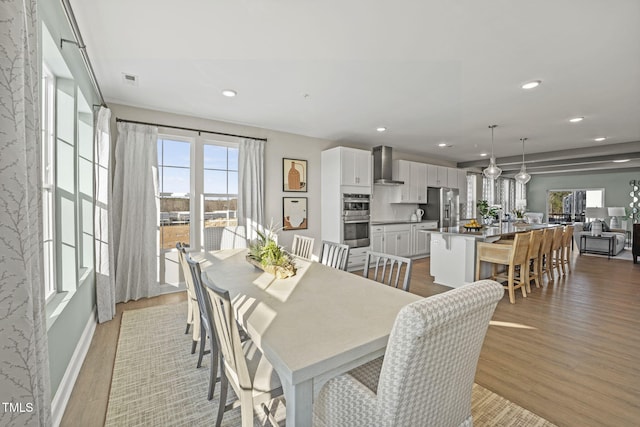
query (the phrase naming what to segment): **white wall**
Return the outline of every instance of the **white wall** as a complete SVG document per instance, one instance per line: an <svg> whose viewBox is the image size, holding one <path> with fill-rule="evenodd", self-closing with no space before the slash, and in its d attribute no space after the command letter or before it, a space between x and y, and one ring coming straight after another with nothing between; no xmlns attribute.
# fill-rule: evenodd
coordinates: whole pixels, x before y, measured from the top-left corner
<svg viewBox="0 0 640 427"><path fill-rule="evenodd" d="M115 124L115 118L147 122L237 134L258 138L267 138L265 150L265 215L267 223L273 218L274 222L282 227L282 197L308 197L308 229L297 231L280 231L279 236L279 244L289 248L295 233L314 237L317 242L314 252L319 253L321 233L320 222L320 153L325 149L340 145L334 141L308 137L265 129L151 110L109 103L114 119L112 135L117 135ZM307 160L308 188L307 193L297 192L283 192L282 169L282 157ZM187 136L194 133L182 133Z"/></svg>

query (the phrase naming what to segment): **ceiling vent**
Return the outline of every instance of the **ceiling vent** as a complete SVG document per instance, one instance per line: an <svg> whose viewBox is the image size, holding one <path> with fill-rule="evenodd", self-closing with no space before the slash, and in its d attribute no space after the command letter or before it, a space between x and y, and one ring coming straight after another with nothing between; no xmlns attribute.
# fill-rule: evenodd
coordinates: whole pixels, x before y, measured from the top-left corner
<svg viewBox="0 0 640 427"><path fill-rule="evenodd" d="M128 85L134 86L138 86L138 81L139 77L135 75L132 74L122 73L122 78L124 83Z"/></svg>

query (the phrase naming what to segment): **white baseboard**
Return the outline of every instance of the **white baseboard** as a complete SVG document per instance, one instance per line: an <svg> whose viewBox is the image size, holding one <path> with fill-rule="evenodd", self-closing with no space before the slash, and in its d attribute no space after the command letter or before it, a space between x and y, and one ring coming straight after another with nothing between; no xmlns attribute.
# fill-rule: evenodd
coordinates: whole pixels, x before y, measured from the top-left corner
<svg viewBox="0 0 640 427"><path fill-rule="evenodd" d="M91 314L73 354L58 388L52 400L52 423L54 427L58 427L60 424L69 399L92 340L93 335L97 324L97 312L95 306Z"/></svg>

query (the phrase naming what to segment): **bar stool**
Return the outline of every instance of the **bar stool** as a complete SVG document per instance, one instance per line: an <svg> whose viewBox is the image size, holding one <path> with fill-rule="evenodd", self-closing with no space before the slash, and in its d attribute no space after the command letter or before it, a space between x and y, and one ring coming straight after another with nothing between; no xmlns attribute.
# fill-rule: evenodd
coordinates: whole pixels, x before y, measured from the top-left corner
<svg viewBox="0 0 640 427"><path fill-rule="evenodd" d="M574 230L574 225L569 225L565 227L563 234L562 246L560 250L561 258L561 262L562 272L564 276L566 274L565 265L566 265L569 272L571 272L571 249Z"/></svg>
<svg viewBox="0 0 640 427"><path fill-rule="evenodd" d="M543 279L543 274L547 273L547 278L549 282L554 280L549 266L553 264L550 260L549 255L551 251L551 247L553 242L554 228L547 228L543 230L543 234L542 243L539 250L539 261L538 266L539 270L538 274L541 282Z"/></svg>
<svg viewBox="0 0 640 427"><path fill-rule="evenodd" d="M550 281L554 280L553 276L554 276L553 270L556 268L559 278L561 274L562 255L561 257L563 238L563 233L564 235L563 227L559 226L554 228L553 238L549 255L548 260L548 268L550 269L551 277Z"/></svg>
<svg viewBox="0 0 640 427"><path fill-rule="evenodd" d="M531 289L530 284L534 280L536 288L540 288L540 284L542 280L540 269L541 258L540 251L543 241L543 230L533 230L531 233L527 258L528 258L527 264L528 272L528 280L526 284L526 289L528 293L531 293Z"/></svg>
<svg viewBox="0 0 640 427"><path fill-rule="evenodd" d="M530 233L517 233L512 244L506 244L479 242L477 244L476 280L480 280L480 269L482 261L487 262L492 264L492 270L491 279L498 281L507 281L507 285L502 285L508 289L510 303L515 304L515 289L521 289L523 297L526 297L526 285L528 281L528 248L530 240ZM497 273L497 265L503 265L507 266L507 275ZM516 277L516 267L519 266L521 274Z"/></svg>

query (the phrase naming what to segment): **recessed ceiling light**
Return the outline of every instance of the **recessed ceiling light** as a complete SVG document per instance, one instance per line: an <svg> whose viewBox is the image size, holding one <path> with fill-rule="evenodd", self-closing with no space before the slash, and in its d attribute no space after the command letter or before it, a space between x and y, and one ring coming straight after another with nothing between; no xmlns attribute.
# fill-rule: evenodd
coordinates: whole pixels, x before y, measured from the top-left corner
<svg viewBox="0 0 640 427"><path fill-rule="evenodd" d="M607 138L605 137L598 137L594 139L594 141L599 142L603 141Z"/></svg>
<svg viewBox="0 0 640 427"><path fill-rule="evenodd" d="M570 122L575 123L582 121L585 118L583 117L577 117L569 119Z"/></svg>
<svg viewBox="0 0 640 427"><path fill-rule="evenodd" d="M446 147L447 145L447 143L439 143L438 146L441 147Z"/></svg>
<svg viewBox="0 0 640 427"><path fill-rule="evenodd" d="M521 86L523 89L532 89L538 87L541 83L541 81L539 80L535 80L526 83Z"/></svg>
<svg viewBox="0 0 640 427"><path fill-rule="evenodd" d="M631 160L629 159L622 159L618 160L613 160L613 162L618 163L623 163L628 162Z"/></svg>
<svg viewBox="0 0 640 427"><path fill-rule="evenodd" d="M238 94L237 93L236 91L227 89L222 91L222 94L227 97L234 97Z"/></svg>
<svg viewBox="0 0 640 427"><path fill-rule="evenodd" d="M481 153L480 156L485 157L489 154L487 153Z"/></svg>
<svg viewBox="0 0 640 427"><path fill-rule="evenodd" d="M375 131L380 132L384 132L388 129L385 127L379 127L375 129L377 130Z"/></svg>

